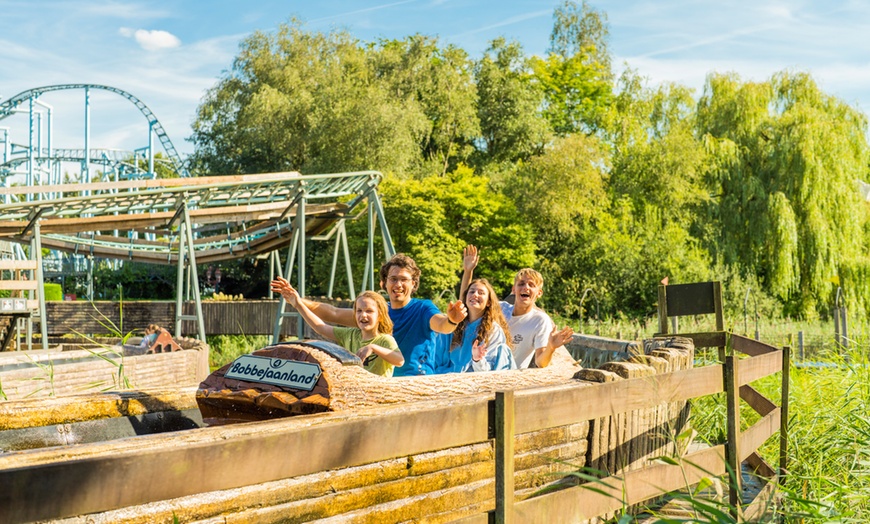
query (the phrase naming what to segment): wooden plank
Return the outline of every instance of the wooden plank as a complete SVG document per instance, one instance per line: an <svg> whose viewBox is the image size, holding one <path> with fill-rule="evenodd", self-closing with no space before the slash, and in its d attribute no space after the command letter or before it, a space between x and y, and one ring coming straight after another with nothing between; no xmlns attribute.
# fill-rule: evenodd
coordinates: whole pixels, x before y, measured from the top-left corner
<svg viewBox="0 0 870 524"><path fill-rule="evenodd" d="M480 513L478 514L472 515L456 520L451 521L451 524L489 524L489 513Z"/></svg>
<svg viewBox="0 0 870 524"><path fill-rule="evenodd" d="M0 280L0 290L36 290L38 286L38 282L35 280Z"/></svg>
<svg viewBox="0 0 870 524"><path fill-rule="evenodd" d="M517 391L515 400L517 413L516 428L518 434L549 427L555 427L608 416L633 410L650 408L665 403L686 400L716 393L723 391L722 372L721 364L671 372L660 375L591 385L579 384L574 387L556 386ZM540 409L545 405L549 409Z"/></svg>
<svg viewBox="0 0 870 524"><path fill-rule="evenodd" d="M751 408L762 416L766 415L778 407L777 405L769 399L765 397L755 389L748 385L744 385L740 387L740 396Z"/></svg>
<svg viewBox="0 0 870 524"><path fill-rule="evenodd" d="M741 362L735 355L728 355L725 360L724 371L724 383L727 413L727 441L725 445L726 455L726 462L728 466L729 482L729 501L732 515L737 519L741 500L740 455L739 451L741 422L739 400L739 378L738 366Z"/></svg>
<svg viewBox="0 0 870 524"><path fill-rule="evenodd" d="M43 463L29 466L5 467L0 457L0 522L15 522L54 519L108 510L199 493L234 488L338 468L486 441L489 405L486 395L448 405L415 404L413 408L398 408L379 415L341 422L304 427L300 420L287 421L291 429L281 429L282 421L259 423L258 431L229 439L197 444L173 445L171 436L153 435L162 445L148 445L149 437L141 437L133 449L119 450L111 456L53 457ZM204 428L202 436L222 428ZM187 438L184 434L177 436L179 444Z"/></svg>
<svg viewBox="0 0 870 524"><path fill-rule="evenodd" d="M770 521L769 517L773 514L775 508L776 486L775 482L767 482L756 495L755 499L742 510L742 522L759 522Z"/></svg>
<svg viewBox="0 0 870 524"><path fill-rule="evenodd" d="M495 520L496 524L512 524L514 520L514 416L515 407L513 391L496 392L494 415L495 439Z"/></svg>
<svg viewBox="0 0 870 524"><path fill-rule="evenodd" d="M781 350L777 347L736 334L731 333L731 339L733 350L752 356L756 356L779 351Z"/></svg>
<svg viewBox="0 0 870 524"><path fill-rule="evenodd" d="M0 261L0 270L37 270L37 262L34 260L16 260L4 259Z"/></svg>
<svg viewBox="0 0 870 524"><path fill-rule="evenodd" d="M764 459L756 452L754 452L747 457L744 461L751 469L752 472L758 476L769 479L773 479L776 473Z"/></svg>
<svg viewBox="0 0 870 524"><path fill-rule="evenodd" d="M658 306L659 328L659 333L663 335L667 335L668 329L668 323L667 319L668 315L667 304L667 287L661 283L658 288Z"/></svg>
<svg viewBox="0 0 870 524"><path fill-rule="evenodd" d="M681 333L674 335L660 334L656 334L657 337L678 336L688 338L692 340L696 348L715 347L725 346L726 342L726 333L723 331L718 331L714 332L688 333Z"/></svg>
<svg viewBox="0 0 870 524"><path fill-rule="evenodd" d="M740 460L741 462L754 452L758 450L764 442L776 433L780 427L780 409L776 408L758 421L752 426L742 432L738 448L740 452Z"/></svg>
<svg viewBox="0 0 870 524"><path fill-rule="evenodd" d="M718 331L724 331L724 310L722 301L721 284L719 281L713 281L713 293L714 309L716 320L716 327Z"/></svg>
<svg viewBox="0 0 870 524"><path fill-rule="evenodd" d="M626 505L637 504L668 492L696 484L703 478L722 475L725 471L724 447L720 445L685 455L679 465L660 463L641 469L628 472L620 478L611 477L517 502L515 517L517 522L545 522L549 524L572 523L619 510Z"/></svg>
<svg viewBox="0 0 870 524"><path fill-rule="evenodd" d="M784 482L787 471L787 455L788 433L789 407L790 373L790 363L791 349L787 345L782 352L782 368L783 372L782 376L781 399L781 418L779 456L779 470L780 482Z"/></svg>
<svg viewBox="0 0 870 524"><path fill-rule="evenodd" d="M739 385L744 385L759 379L776 373L782 370L782 357L781 352L777 352L760 355L745 359L740 359L740 381Z"/></svg>

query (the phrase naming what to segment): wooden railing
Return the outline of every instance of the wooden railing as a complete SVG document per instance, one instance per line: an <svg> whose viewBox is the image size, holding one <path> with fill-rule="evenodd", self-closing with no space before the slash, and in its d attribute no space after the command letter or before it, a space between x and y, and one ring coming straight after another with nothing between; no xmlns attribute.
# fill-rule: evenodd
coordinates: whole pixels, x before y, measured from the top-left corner
<svg viewBox="0 0 870 524"><path fill-rule="evenodd" d="M59 336L77 333L92 335L106 334L108 320L127 331L142 332L147 325L154 323L172 329L175 321L175 301L99 301L93 302L78 300L46 302L48 332L50 336ZM277 310L278 300L258 300L230 301L202 301L206 335L272 335ZM295 335L296 322L284 319L281 333L288 336ZM182 324L182 335L195 334L197 329L195 321L185 320ZM184 314L194 314L194 302L184 302ZM342 307L351 307L349 301L336 302Z"/></svg>
<svg viewBox="0 0 870 524"><path fill-rule="evenodd" d="M527 431L545 424L556 425L591 419L631 410L650 408L662 403L691 399L724 392L727 399L727 443L686 454L676 463L661 463L604 478L597 481L516 502L509 488L513 470L512 454L505 452L496 455L496 486L505 486L496 492L496 506L491 515L484 514L464 519L462 523L487 523L492 516L495 522L573 522L607 514L698 483L702 478L728 475L730 512L740 520L753 520L767 509L776 481L780 482L786 470L788 402L790 351L788 347L781 349L734 334L718 332L695 337L710 347L731 347L734 353L726 356L724 364L673 372L652 377L603 384L579 390L566 391L546 400L533 391L498 394L495 400L496 450L510 445L514 432ZM753 501L744 506L741 497L741 465L744 461L758 475L770 480ZM782 371L782 405L778 406L751 387L749 383ZM779 430L780 434L779 475L758 455L756 450ZM763 417L751 427L741 431L739 404L741 399ZM736 353L741 353L750 357L741 359ZM547 409L539 408L545 401Z"/></svg>
<svg viewBox="0 0 870 524"><path fill-rule="evenodd" d="M756 453L759 446L780 431L780 475L784 474L788 387L789 351L720 331L706 337L716 346L730 346L735 351L722 364L600 384L577 383L448 400L385 407L375 412L336 414L318 419L303 417L260 423L255 432L246 425L213 428L177 436L158 436L146 447L137 438L113 443L111 453L96 455L93 449L68 449L62 458L20 457L12 464L0 459L0 522L14 522L69 517L213 491L229 489L428 452L492 441L495 449L495 510L466 517L463 522L569 522L604 515L698 482L703 478L730 474L732 513L748 520L767 502L761 497L742 508L740 497L740 463L745 461L771 480L775 474ZM654 462L639 469L615 472L595 482L518 500L514 491L514 435L542 429L558 427L724 392L728 403L727 443L684 454L673 463ZM776 406L750 387L748 383L782 371L782 406ZM741 431L738 405L741 398L763 417L751 427ZM750 356L738 359L737 352Z"/></svg>

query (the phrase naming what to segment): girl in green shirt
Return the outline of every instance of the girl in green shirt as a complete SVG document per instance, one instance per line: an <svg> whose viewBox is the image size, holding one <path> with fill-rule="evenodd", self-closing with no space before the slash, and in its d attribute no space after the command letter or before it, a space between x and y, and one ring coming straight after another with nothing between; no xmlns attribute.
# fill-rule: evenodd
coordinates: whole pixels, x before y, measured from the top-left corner
<svg viewBox="0 0 870 524"><path fill-rule="evenodd" d="M354 303L354 314L357 327L340 327L327 324L305 305L305 301L300 299L298 293L285 278L278 277L270 283L272 290L281 294L288 303L295 308L313 330L328 340L336 342L349 351L357 354L362 361L365 369L373 373L388 377L392 376L394 367L404 365L404 358L395 340L392 336L393 326L389 316L386 301L381 295L373 291L365 291L359 294Z"/></svg>

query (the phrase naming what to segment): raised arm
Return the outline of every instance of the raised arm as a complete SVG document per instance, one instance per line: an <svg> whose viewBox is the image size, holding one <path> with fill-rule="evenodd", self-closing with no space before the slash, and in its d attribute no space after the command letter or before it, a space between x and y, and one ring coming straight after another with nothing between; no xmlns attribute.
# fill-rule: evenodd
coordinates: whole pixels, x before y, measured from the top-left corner
<svg viewBox="0 0 870 524"><path fill-rule="evenodd" d="M552 330L549 335L547 345L543 347L536 348L534 357L536 366L540 368L546 367L550 364L553 354L558 347L562 346L571 340L574 333L571 327L567 326L560 330L554 325Z"/></svg>
<svg viewBox="0 0 870 524"><path fill-rule="evenodd" d="M304 304L311 312L325 322L351 327L356 327L353 309L349 308L340 308L327 304L305 299L296 294L299 302ZM288 293L291 289L295 294L295 290L287 280L281 277L277 277L270 285L272 291L281 294L286 301L290 302Z"/></svg>
<svg viewBox="0 0 870 524"><path fill-rule="evenodd" d="M473 278L473 272L479 262L478 249L473 245L470 244L463 249L463 273L460 290L460 299L464 294Z"/></svg>
<svg viewBox="0 0 870 524"><path fill-rule="evenodd" d="M467 315L467 310L465 306L461 301L458 300L448 305L447 313L440 313L431 317L430 322L430 328L437 333L448 334L453 333L458 325Z"/></svg>
<svg viewBox="0 0 870 524"><path fill-rule="evenodd" d="M327 324L306 305L304 300L298 294L298 293L286 280L282 279L283 283L279 282L276 287L275 280L272 284L273 291L278 291L285 299L289 304L295 308L309 326L316 332L330 341L336 341L333 327Z"/></svg>

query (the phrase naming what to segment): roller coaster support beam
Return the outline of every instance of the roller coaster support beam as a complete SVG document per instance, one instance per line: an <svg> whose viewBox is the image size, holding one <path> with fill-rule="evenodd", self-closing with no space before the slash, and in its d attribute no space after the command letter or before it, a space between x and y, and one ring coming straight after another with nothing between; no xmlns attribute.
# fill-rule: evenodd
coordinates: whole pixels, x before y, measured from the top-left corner
<svg viewBox="0 0 870 524"><path fill-rule="evenodd" d="M182 320L193 320L197 322L199 340L206 341L204 323L195 254L195 247L192 234L192 227L186 202L182 201L178 211L170 223L175 221L176 217L180 214L182 218L179 228L179 241L176 297L175 334L176 338L182 336ZM193 292L195 307L195 315L183 315L183 297L185 290L189 293ZM185 273L187 277L187 287L185 287Z"/></svg>
<svg viewBox="0 0 870 524"><path fill-rule="evenodd" d="M289 282L292 278L292 269L297 256L299 261L297 268L297 283L296 288L300 297L305 297L306 277L305 269L306 243L306 228L305 219L306 191L301 182L297 194L287 210L295 204L296 208L296 215L294 224L292 241L288 250L287 259L283 275ZM286 300L281 295L273 329L273 344L280 342L280 336L283 319L287 317L295 317L297 321L297 337L304 338L304 319L296 312L286 313Z"/></svg>

